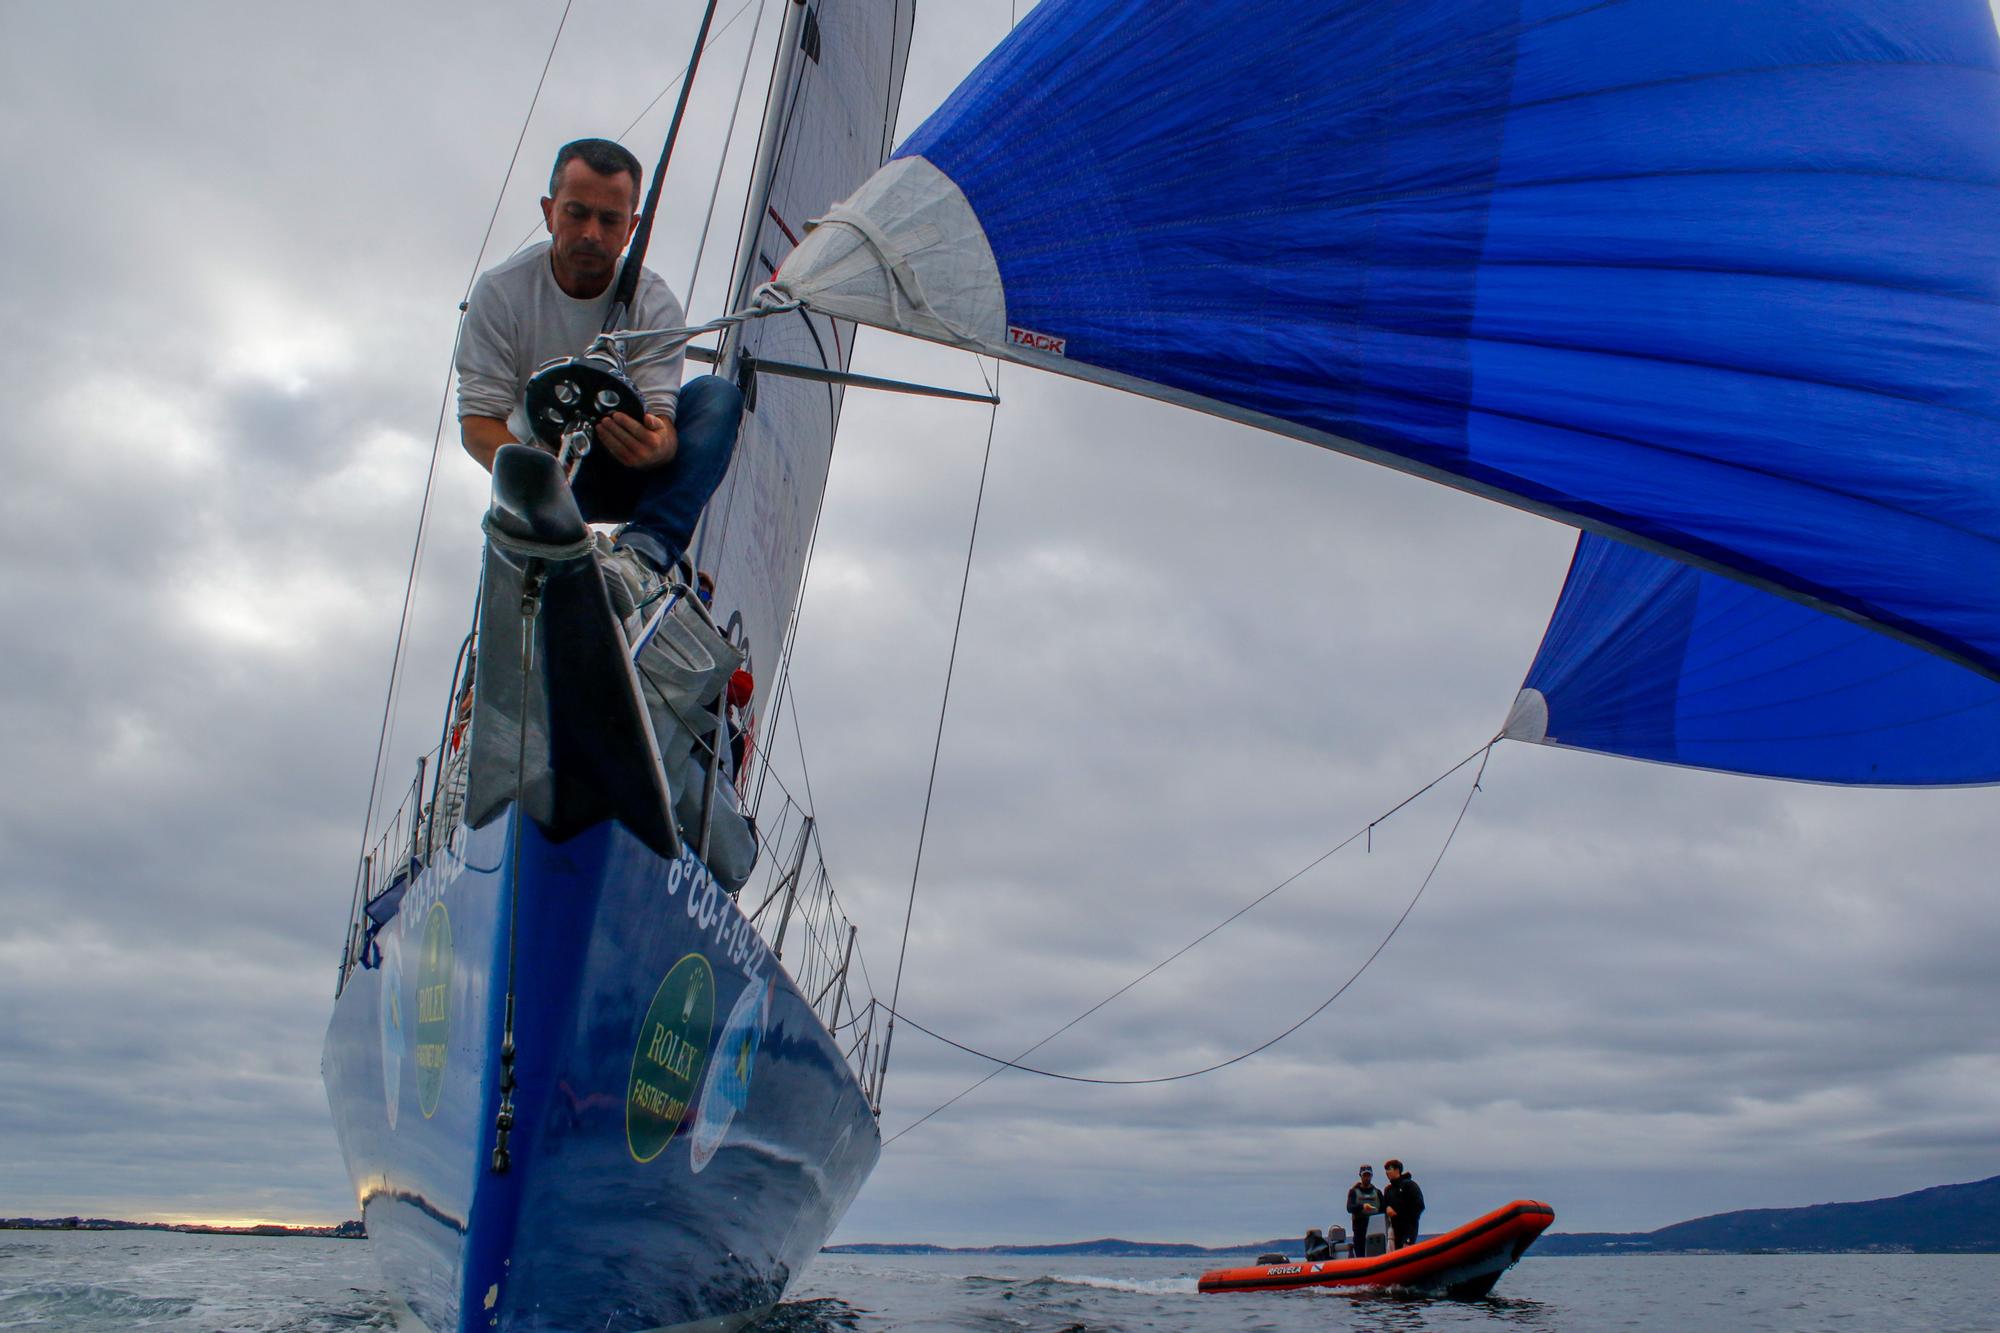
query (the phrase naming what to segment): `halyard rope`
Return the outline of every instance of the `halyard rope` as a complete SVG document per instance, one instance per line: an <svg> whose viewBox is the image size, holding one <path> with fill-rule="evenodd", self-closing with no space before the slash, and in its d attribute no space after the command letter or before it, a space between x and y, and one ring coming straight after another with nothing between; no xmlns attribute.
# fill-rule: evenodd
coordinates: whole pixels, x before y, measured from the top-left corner
<svg viewBox="0 0 2000 1333"><path fill-rule="evenodd" d="M653 329L617 330L601 335L599 339L621 342L638 339L666 339L670 348L682 346L698 337L761 318L790 313L803 307L803 301L791 300L771 304L755 305L717 317L703 324Z"/></svg>
<svg viewBox="0 0 2000 1333"><path fill-rule="evenodd" d="M555 562L579 558L591 552L595 541L589 534L575 542L563 544L550 544L511 536L495 525L490 513L482 518L481 525L489 541L495 548L517 556Z"/></svg>

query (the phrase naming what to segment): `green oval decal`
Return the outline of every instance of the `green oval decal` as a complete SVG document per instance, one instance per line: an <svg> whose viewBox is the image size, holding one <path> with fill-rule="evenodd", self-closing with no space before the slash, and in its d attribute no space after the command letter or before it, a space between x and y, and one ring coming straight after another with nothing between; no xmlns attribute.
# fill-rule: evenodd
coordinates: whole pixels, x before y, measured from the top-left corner
<svg viewBox="0 0 2000 1333"><path fill-rule="evenodd" d="M708 961L696 952L684 956L663 979L646 1014L635 1045L628 1087L626 1124L629 1150L636 1162L650 1162L667 1146L688 1114L709 1053L715 1002L715 981Z"/></svg>
<svg viewBox="0 0 2000 1333"><path fill-rule="evenodd" d="M450 989L453 961L452 939L448 913L442 903L434 903L426 918L419 954L420 959L416 984L417 1018L414 1033L414 1048L420 1109L427 1119L433 1116L439 1104L444 1077L450 1030Z"/></svg>

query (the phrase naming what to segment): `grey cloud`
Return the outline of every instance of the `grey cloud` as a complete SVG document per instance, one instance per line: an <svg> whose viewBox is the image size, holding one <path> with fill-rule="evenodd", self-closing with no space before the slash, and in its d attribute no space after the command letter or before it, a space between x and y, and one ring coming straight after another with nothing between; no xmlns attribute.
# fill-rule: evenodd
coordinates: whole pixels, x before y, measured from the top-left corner
<svg viewBox="0 0 2000 1333"><path fill-rule="evenodd" d="M11 265L1 346L21 386L0 429L0 553L0 645L0 1127L20 1149L0 1164L7 1210L348 1214L316 1069L396 618L455 310L554 15L526 2L469 9L42 6L12 14L0 85L4 124L59 123L95 164L57 208L35 195L0 218ZM1569 1228L1646 1228L1704 1212L1882 1193L1993 1172L1991 793L1842 792L1696 774L1504 744L1434 885L1383 957L1327 1014L1266 1054L1205 1080L1103 1089L1004 1075L890 1148L842 1237L970 1242L1109 1233L1223 1241L1324 1224L1354 1164L1399 1152L1416 1166L1440 1218L1521 1194L1551 1198ZM911 1015L959 1039L1009 1056L1109 993L1486 742L1503 718L1567 566L1565 529L1305 446L1011 367L1006 371L902 997ZM880 995L890 987L987 419L977 408L851 394L799 639L794 704L764 740L788 789L804 792L792 728L803 736L829 860ZM1467 771L1034 1057L1065 1072L1142 1077L1225 1059L1293 1023L1362 963L1416 888L1465 793ZM496 227L491 257L532 231L544 162L562 139L624 125L680 65L688 32L643 5L578 6ZM482 478L446 438L398 725L387 764L392 791L433 738L450 658L468 616ZM905 129L986 49L1005 15L943 0L923 7ZM892 1134L988 1069L902 1028L883 1123ZM868 333L857 370L976 387L966 358ZM723 125L729 65L702 89L676 179L707 187ZM701 195L671 202L653 253L671 283L684 285ZM45 180L45 150L18 132L0 144L10 181ZM712 266L691 308L713 308Z"/></svg>

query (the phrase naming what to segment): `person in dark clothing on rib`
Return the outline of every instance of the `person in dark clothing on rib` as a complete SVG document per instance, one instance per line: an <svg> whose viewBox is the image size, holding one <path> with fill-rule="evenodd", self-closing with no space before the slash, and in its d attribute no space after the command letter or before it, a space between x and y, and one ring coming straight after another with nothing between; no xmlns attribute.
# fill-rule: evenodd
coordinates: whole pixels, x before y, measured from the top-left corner
<svg viewBox="0 0 2000 1333"><path fill-rule="evenodd" d="M1390 1182L1383 1194L1384 1206L1391 1232L1390 1249L1398 1249L1416 1242L1420 1217L1425 1205L1422 1192L1412 1176L1407 1173L1399 1159L1388 1159L1384 1165Z"/></svg>
<svg viewBox="0 0 2000 1333"><path fill-rule="evenodd" d="M1369 1224L1381 1213L1383 1205L1382 1191L1372 1182L1372 1167L1364 1165L1359 1168L1358 1179L1347 1193L1347 1208L1351 1224L1349 1231L1353 1256L1357 1258L1365 1257Z"/></svg>

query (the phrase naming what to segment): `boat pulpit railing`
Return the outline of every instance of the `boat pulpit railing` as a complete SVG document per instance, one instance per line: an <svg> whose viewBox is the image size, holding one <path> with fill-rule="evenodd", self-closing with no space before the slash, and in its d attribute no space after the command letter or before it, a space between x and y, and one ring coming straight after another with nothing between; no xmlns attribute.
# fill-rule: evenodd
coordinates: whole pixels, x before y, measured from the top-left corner
<svg viewBox="0 0 2000 1333"><path fill-rule="evenodd" d="M356 965L373 965L372 936L380 924L369 911L388 895L400 891L421 866L420 810L425 796L425 778L435 755L422 756L415 775L369 850L364 853L357 871L357 884L341 963L340 984L343 989L348 975Z"/></svg>
<svg viewBox="0 0 2000 1333"><path fill-rule="evenodd" d="M871 1069L868 1053L879 1045L878 1023L887 1012L874 1001L859 950L858 930L843 909L824 863L815 819L773 778L783 800L773 818L766 800L765 817L759 820L760 866L738 896L748 918L839 1045L868 1092Z"/></svg>
<svg viewBox="0 0 2000 1333"><path fill-rule="evenodd" d="M374 934L390 919L409 884L451 840L464 811L472 747L466 743L471 713L473 671L476 659L476 638L469 633L460 650L438 747L419 757L412 781L357 868L357 883L341 960L337 993L355 966L373 966L380 953L374 946Z"/></svg>

